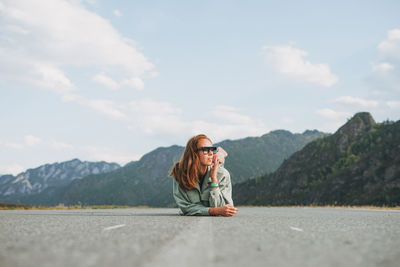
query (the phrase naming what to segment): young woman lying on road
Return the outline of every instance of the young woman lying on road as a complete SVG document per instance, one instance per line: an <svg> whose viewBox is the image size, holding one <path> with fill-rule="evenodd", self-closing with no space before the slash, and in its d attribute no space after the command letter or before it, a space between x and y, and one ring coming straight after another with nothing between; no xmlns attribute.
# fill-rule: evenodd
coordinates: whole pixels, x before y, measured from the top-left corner
<svg viewBox="0 0 400 267"><path fill-rule="evenodd" d="M198 135L191 138L188 142L180 160L174 164L170 172L170 176L174 177L173 186L173 195L182 215L193 215L232 216L236 214L238 209L233 206L232 195L232 187L229 172L223 167L224 159L228 154L221 148L217 148L213 146L211 140L205 135Z"/></svg>

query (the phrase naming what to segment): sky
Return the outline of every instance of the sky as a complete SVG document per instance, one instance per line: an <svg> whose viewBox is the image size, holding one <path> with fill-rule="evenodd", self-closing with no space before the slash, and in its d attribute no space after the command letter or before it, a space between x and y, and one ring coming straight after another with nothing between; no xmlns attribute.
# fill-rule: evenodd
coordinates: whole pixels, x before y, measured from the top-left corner
<svg viewBox="0 0 400 267"><path fill-rule="evenodd" d="M274 130L283 129L298 133L313 129L333 133L357 112L368 111L378 123L386 120L397 121L400 117L400 1L227 1L223 0L203 1L174 1L36 0L0 0L0 174L16 174L44 164L71 160L115 162L124 165L161 146L166 147L176 144L184 146L189 138L200 133L208 135L214 142L262 135Z"/></svg>

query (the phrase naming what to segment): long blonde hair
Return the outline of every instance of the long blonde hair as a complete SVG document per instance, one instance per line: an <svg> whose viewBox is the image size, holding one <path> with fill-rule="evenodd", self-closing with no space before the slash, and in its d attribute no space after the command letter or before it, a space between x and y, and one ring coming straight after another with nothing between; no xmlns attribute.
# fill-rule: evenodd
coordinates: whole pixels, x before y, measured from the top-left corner
<svg viewBox="0 0 400 267"><path fill-rule="evenodd" d="M195 188L199 179L200 168L201 166L199 157L197 153L197 148L198 142L202 139L208 139L211 143L211 141L205 134L200 134L193 137L188 141L183 154L178 162L175 162L171 170L170 171L169 175L175 178L180 185L180 186L189 190Z"/></svg>

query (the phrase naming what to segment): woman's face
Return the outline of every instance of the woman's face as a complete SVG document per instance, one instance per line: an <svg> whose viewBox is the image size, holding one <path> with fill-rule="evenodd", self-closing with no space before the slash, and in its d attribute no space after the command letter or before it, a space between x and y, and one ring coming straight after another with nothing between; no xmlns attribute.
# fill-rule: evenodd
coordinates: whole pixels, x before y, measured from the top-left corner
<svg viewBox="0 0 400 267"><path fill-rule="evenodd" d="M200 164L204 166L208 166L212 165L213 156L213 152L211 151L209 151L209 153L205 155L203 152L204 151L198 151L196 152L198 155L200 160ZM197 148L204 147L211 147L212 145L212 143L207 139L202 139L198 141Z"/></svg>

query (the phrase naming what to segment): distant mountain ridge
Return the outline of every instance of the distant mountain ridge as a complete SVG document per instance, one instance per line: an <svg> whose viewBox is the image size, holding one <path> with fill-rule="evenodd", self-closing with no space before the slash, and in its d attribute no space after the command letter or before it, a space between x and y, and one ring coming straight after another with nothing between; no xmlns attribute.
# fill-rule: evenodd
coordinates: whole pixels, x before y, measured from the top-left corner
<svg viewBox="0 0 400 267"><path fill-rule="evenodd" d="M276 130L263 135L260 137L249 137L233 141L229 140L223 141L217 144L225 149L229 154L225 166L230 173L234 184L238 183L275 171L283 161L302 148L308 143L314 140L329 135L315 130L305 130L302 134L296 133L292 133L286 130Z"/></svg>
<svg viewBox="0 0 400 267"><path fill-rule="evenodd" d="M173 205L174 201L172 197L172 179L167 175L174 162L178 160L184 151L184 147L174 145L170 147L161 147L144 155L139 161L132 162L123 167L112 172L88 176L82 179L72 181L69 185L52 190L47 190L32 197L21 199L21 203L30 204L53 205L63 203L67 205L80 204L88 205L105 204L164 206ZM233 183L240 182L275 170L283 160L312 140L327 135L317 131L307 131L302 134L295 134L282 130L271 132L260 137L252 137L236 140L228 140L215 144L224 148L229 154L225 166L230 171Z"/></svg>
<svg viewBox="0 0 400 267"><path fill-rule="evenodd" d="M15 176L11 175L6 175L0 176L0 200L12 201L24 197L31 195L39 194L50 188L55 188L65 186L69 184L76 179L80 179L91 174L98 174L115 170L121 167L117 163L96 162L83 162L77 159L72 160L60 163L46 164L36 168L28 170Z"/></svg>
<svg viewBox="0 0 400 267"><path fill-rule="evenodd" d="M369 112L358 113L335 133L330 136L310 142L302 150L295 153L278 168L275 172L234 186L233 191L236 204L243 205L374 205L400 205L400 121L394 122L387 122L376 124Z"/></svg>

